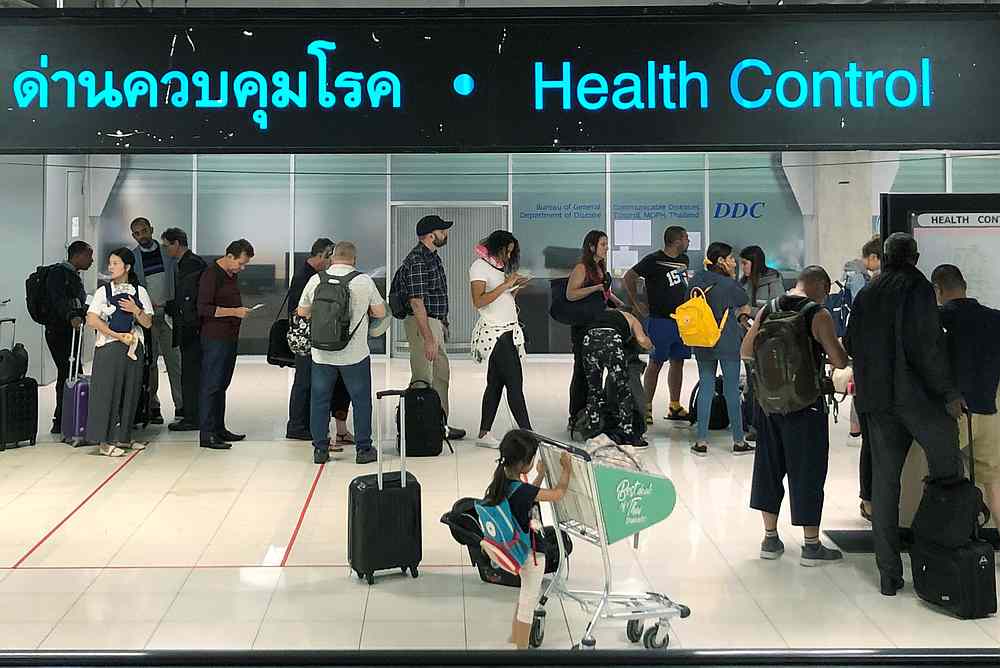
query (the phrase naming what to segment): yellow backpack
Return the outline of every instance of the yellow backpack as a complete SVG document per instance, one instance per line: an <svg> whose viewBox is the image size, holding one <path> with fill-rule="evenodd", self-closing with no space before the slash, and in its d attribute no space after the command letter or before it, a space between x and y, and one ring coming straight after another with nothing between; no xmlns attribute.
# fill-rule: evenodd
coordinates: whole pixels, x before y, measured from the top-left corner
<svg viewBox="0 0 1000 668"><path fill-rule="evenodd" d="M708 290L693 288L691 292L691 298L679 306L671 317L676 320L679 332L684 344L690 347L713 348L720 338L729 314L729 308L725 312L720 323L717 323L711 307L706 298Z"/></svg>

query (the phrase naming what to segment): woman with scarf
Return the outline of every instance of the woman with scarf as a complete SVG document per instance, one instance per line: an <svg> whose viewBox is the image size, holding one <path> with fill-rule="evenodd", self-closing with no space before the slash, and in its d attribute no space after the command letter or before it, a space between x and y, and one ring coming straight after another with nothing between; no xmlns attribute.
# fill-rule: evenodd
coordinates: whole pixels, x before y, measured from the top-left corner
<svg viewBox="0 0 1000 668"><path fill-rule="evenodd" d="M483 397L480 430L477 445L496 449L500 442L490 434L500 403L502 392L506 389L508 404L519 429L531 430L523 389L523 376L521 362L525 355L524 335L519 323L514 293L530 279L517 273L519 262L519 244L514 235L506 231L495 231L475 248L477 258L469 270L471 296L474 307L479 311L479 318L472 332L471 353L477 363L488 363L487 384Z"/></svg>

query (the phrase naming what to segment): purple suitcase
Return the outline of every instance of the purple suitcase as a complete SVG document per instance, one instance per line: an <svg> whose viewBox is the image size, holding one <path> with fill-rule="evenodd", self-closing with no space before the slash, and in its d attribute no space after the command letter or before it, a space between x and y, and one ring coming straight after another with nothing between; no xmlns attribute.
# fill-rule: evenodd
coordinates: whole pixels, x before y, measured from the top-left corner
<svg viewBox="0 0 1000 668"><path fill-rule="evenodd" d="M65 385L63 393L63 409L61 423L61 430L64 442L76 447L85 443L89 405L90 377L79 373L78 361L82 355L83 327L74 330L70 361L70 375Z"/></svg>

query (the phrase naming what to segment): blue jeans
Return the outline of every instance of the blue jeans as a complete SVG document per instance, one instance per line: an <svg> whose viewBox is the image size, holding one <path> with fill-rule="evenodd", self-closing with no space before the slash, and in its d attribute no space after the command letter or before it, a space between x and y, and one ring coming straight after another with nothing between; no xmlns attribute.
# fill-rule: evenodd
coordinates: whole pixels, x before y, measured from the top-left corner
<svg viewBox="0 0 1000 668"><path fill-rule="evenodd" d="M697 401L697 441L704 441L708 439L709 422L714 391L717 367L721 365L723 380L723 391L729 414L733 443L742 443L744 439L739 387L741 364L740 360L702 360L697 360L700 386Z"/></svg>
<svg viewBox="0 0 1000 668"><path fill-rule="evenodd" d="M315 449L324 449L330 446L329 430L331 411L331 400L338 378L342 378L347 389L354 412L353 418L357 453L372 449L372 386L370 357L366 357L363 361L357 364L345 366L336 366L316 363L312 364L311 387L311 408L310 429Z"/></svg>

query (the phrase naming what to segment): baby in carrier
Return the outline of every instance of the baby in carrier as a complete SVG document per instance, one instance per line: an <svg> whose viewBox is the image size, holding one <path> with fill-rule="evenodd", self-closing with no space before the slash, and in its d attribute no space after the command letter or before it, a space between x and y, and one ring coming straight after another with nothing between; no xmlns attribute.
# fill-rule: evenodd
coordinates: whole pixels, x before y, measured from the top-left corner
<svg viewBox="0 0 1000 668"><path fill-rule="evenodd" d="M545 469L543 462L539 460L536 469L536 477L531 483L521 482L532 470L538 447L538 441L531 433L521 430L514 430L507 433L499 445L500 457L491 483L482 502L475 505L483 528L484 537L481 547L503 569L521 577L519 598L514 613L510 641L520 649L528 648L534 609L539 597L545 568L545 547L541 529L539 502L554 502L562 499L568 487L571 474L571 462L567 453L562 453L561 462L562 471L558 485L553 489L542 489L538 486L544 481Z"/></svg>

